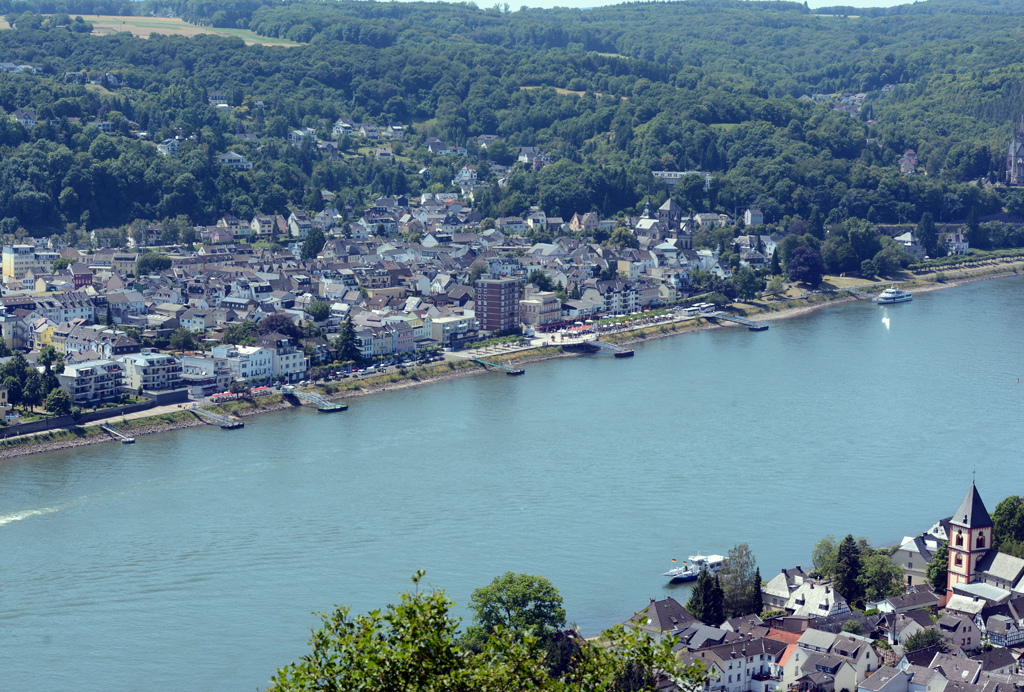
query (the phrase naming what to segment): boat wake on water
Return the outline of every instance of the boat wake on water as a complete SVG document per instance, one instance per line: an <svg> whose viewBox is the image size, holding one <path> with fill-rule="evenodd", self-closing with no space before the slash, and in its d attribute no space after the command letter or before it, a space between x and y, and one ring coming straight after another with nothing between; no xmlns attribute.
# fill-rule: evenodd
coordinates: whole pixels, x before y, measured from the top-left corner
<svg viewBox="0 0 1024 692"><path fill-rule="evenodd" d="M58 512L64 507L55 507L32 510L28 510L0 516L0 526L25 519L35 516L44 515Z"/></svg>

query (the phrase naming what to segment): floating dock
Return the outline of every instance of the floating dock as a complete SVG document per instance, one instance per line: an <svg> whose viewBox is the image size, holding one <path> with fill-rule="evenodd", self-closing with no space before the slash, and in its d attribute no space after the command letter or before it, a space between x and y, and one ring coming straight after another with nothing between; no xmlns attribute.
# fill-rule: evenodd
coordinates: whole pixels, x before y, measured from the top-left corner
<svg viewBox="0 0 1024 692"><path fill-rule="evenodd" d="M747 326L750 331L766 331L769 327L768 323L761 322L757 322L741 317L728 314L720 311L718 312L705 315L708 319L719 319Z"/></svg>
<svg viewBox="0 0 1024 692"><path fill-rule="evenodd" d="M593 342L599 348L612 351L615 358L628 358L634 356L634 350L630 349L625 349L615 345L598 340Z"/></svg>
<svg viewBox="0 0 1024 692"><path fill-rule="evenodd" d="M498 368L505 370L507 375L514 376L525 374L525 369L521 368L515 368L507 364L497 363L478 358L473 358L472 360L481 364Z"/></svg>
<svg viewBox="0 0 1024 692"><path fill-rule="evenodd" d="M293 396L302 401L314 404L317 406L319 412L329 413L347 410L348 406L344 404L332 402L321 395L314 392L304 391L299 390L292 386L288 385L282 388L283 394Z"/></svg>
<svg viewBox="0 0 1024 692"><path fill-rule="evenodd" d="M210 412L197 406L193 406L190 410L196 415L200 417L210 424L215 424L226 430L239 429L245 427L243 422L230 417Z"/></svg>
<svg viewBox="0 0 1024 692"><path fill-rule="evenodd" d="M99 427L113 437L118 440L123 444L134 444L135 438L127 435L105 424L101 424Z"/></svg>

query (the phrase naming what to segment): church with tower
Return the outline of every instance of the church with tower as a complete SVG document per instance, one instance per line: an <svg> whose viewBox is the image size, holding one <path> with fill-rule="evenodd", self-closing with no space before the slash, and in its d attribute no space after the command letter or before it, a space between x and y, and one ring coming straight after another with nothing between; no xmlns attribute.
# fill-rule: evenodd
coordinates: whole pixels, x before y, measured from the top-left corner
<svg viewBox="0 0 1024 692"><path fill-rule="evenodd" d="M1010 592L1021 592L1024 587L1024 559L1001 553L992 544L994 524L973 482L971 488L954 515L948 519L949 559L948 566L947 589L949 593L976 596L977 589L970 584L985 584Z"/></svg>
<svg viewBox="0 0 1024 692"><path fill-rule="evenodd" d="M1006 161L1006 184L1013 186L1024 186L1024 116L1022 116L1019 132L1014 134L1009 145Z"/></svg>

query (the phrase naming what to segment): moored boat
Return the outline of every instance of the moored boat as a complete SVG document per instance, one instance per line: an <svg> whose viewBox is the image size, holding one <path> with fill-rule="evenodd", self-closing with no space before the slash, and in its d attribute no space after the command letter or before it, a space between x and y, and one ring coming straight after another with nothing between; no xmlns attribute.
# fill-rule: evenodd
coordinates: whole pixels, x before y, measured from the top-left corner
<svg viewBox="0 0 1024 692"><path fill-rule="evenodd" d="M886 289L880 294L876 300L878 304L891 304L912 301L912 293L901 290L895 285Z"/></svg>
<svg viewBox="0 0 1024 692"><path fill-rule="evenodd" d="M720 555L711 555L707 556L700 554L691 557L680 566L675 567L662 575L668 577L672 583L690 581L694 580L698 578L702 570L706 569L713 574L719 571L724 561L724 557Z"/></svg>

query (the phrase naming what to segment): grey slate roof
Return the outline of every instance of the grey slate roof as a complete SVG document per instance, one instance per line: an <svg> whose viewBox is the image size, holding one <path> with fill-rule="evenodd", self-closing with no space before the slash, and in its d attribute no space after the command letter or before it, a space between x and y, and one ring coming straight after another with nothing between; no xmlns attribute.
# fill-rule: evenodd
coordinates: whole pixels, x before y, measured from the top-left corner
<svg viewBox="0 0 1024 692"><path fill-rule="evenodd" d="M1005 667L1010 666L1012 670L1016 661L1009 649L998 647L989 651L973 656L972 659L981 662L983 670L990 671L998 670Z"/></svg>
<svg viewBox="0 0 1024 692"><path fill-rule="evenodd" d="M673 598L669 597L659 601L652 601L647 607L637 613L624 624L628 626L637 626L643 629L654 632L659 631L669 631L686 628L702 623Z"/></svg>
<svg viewBox="0 0 1024 692"><path fill-rule="evenodd" d="M958 525L973 528L989 527L993 526L990 516L974 484L972 484L971 488L953 517L952 522Z"/></svg>
<svg viewBox="0 0 1024 692"><path fill-rule="evenodd" d="M882 666L874 673L864 681L858 685L858 689L873 692L880 690L895 676L904 674L903 672L889 666Z"/></svg>
<svg viewBox="0 0 1024 692"><path fill-rule="evenodd" d="M978 571L984 572L1013 585L1024 575L1024 559L994 551L989 551L980 562L977 567Z"/></svg>
<svg viewBox="0 0 1024 692"><path fill-rule="evenodd" d="M931 606L937 606L939 600L937 595L933 592L926 590L914 593L891 597L886 600L897 610L905 608L917 608Z"/></svg>

